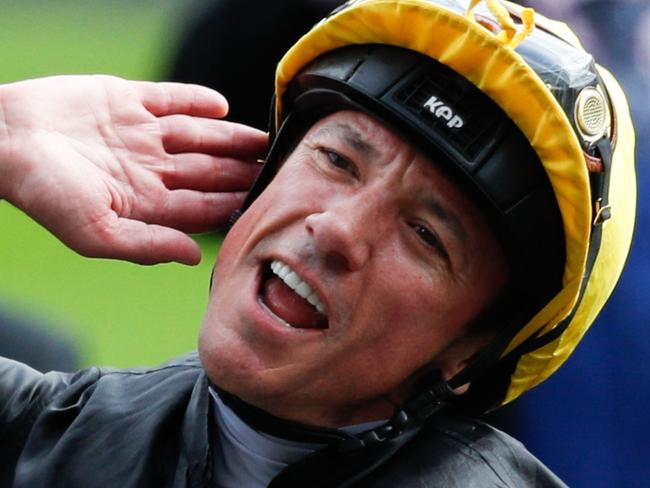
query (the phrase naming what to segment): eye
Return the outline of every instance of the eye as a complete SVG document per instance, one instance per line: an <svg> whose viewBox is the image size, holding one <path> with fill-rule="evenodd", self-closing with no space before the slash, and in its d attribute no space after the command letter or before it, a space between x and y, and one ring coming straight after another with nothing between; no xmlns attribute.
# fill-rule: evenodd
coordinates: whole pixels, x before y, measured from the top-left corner
<svg viewBox="0 0 650 488"><path fill-rule="evenodd" d="M355 165L347 159L336 152L328 149L320 149L326 156L331 165L339 169L358 177L358 171Z"/></svg>
<svg viewBox="0 0 650 488"><path fill-rule="evenodd" d="M417 223L413 223L412 227L415 232L420 240L426 245L433 248L442 254L445 259L449 260L448 254L445 248L437 234L433 231L428 228L424 225Z"/></svg>

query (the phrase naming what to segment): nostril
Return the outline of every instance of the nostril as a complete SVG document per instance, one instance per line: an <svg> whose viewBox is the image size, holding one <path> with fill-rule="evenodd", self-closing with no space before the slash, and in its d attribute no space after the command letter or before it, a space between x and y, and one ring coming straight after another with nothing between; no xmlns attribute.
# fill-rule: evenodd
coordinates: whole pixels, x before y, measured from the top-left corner
<svg viewBox="0 0 650 488"><path fill-rule="evenodd" d="M369 256L369 236L365 235L367 228L358 221L343 214L331 212L325 212L309 215L305 220L306 230L312 237L316 246L322 253L328 265L335 269L342 269L353 271L362 267Z"/></svg>
<svg viewBox="0 0 650 488"><path fill-rule="evenodd" d="M329 269L335 271L345 271L350 270L353 268L350 263L346 256L340 253L334 251L327 254L324 258L325 266Z"/></svg>
<svg viewBox="0 0 650 488"><path fill-rule="evenodd" d="M307 232L311 235L315 234L314 233L313 219L315 214L310 214L312 215L307 216L305 220L305 225Z"/></svg>

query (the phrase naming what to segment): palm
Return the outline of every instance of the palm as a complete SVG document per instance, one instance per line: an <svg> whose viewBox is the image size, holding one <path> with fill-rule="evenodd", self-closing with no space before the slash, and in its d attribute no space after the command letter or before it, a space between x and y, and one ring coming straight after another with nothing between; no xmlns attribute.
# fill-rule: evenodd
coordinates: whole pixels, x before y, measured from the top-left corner
<svg viewBox="0 0 650 488"><path fill-rule="evenodd" d="M195 264L200 258L198 247L184 232L202 232L220 226L240 204L258 169L255 162L265 151L266 135L252 128L212 119L226 114L226 101L212 90L187 85L134 82L102 76L98 77L61 77L6 85L0 99L5 125L9 128L3 142L9 162L11 187L3 189L8 199L31 215L72 248L85 255L120 258L142 263L152 263L174 260Z"/></svg>

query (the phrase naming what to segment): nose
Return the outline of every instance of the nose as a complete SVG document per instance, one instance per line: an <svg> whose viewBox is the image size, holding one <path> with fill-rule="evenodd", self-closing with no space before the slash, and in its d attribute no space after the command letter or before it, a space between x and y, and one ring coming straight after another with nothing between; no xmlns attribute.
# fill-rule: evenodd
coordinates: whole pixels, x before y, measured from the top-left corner
<svg viewBox="0 0 650 488"><path fill-rule="evenodd" d="M378 209L373 203L359 199L350 198L344 202L332 207L325 209L321 212L311 214L305 220L306 229L313 238L317 247L324 255L330 265L350 271L360 270L366 263L370 257L374 241L372 236L378 231L377 220Z"/></svg>

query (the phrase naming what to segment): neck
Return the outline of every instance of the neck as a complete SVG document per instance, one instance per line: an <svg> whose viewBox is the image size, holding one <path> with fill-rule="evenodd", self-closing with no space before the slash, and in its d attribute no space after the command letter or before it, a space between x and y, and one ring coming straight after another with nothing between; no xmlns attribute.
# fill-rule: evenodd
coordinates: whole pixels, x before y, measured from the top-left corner
<svg viewBox="0 0 650 488"><path fill-rule="evenodd" d="M392 411L383 417L370 418L366 416L358 420L334 424L330 423L315 423L310 420L305 421L301 419L295 420L292 416L279 415L252 405L212 384L210 386L217 392L223 403L235 412L243 421L254 429L269 435L299 442L326 444L335 444L343 440L350 439L353 433L360 432L355 426L360 425L361 430L369 429L384 422L391 415Z"/></svg>

